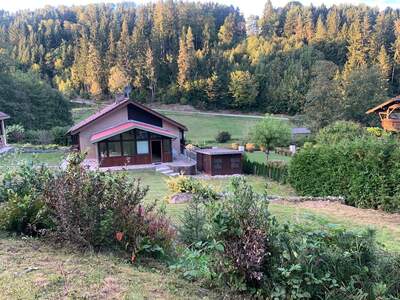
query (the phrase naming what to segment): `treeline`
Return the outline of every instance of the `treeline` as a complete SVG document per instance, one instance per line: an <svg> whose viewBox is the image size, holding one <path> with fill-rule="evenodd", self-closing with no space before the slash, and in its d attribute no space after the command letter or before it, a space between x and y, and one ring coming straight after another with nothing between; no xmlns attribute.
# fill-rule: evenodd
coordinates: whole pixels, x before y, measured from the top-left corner
<svg viewBox="0 0 400 300"><path fill-rule="evenodd" d="M14 128L14 134L20 135L24 128L31 130L41 129L46 130L56 127L71 125L72 119L69 102L60 92L53 88L46 82L33 72L24 72L18 69L4 52L0 50L0 111L4 112L10 115L10 120L7 120L7 125L14 124L19 124L15 126L6 126L10 131ZM16 139L10 138L10 142L16 142ZM66 131L65 129L63 133L58 134L62 136ZM13 133L8 132L9 135ZM15 129L18 129L16 133Z"/></svg>
<svg viewBox="0 0 400 300"><path fill-rule="evenodd" d="M269 0L266 4L264 11L245 20L239 10L231 6L208 3L162 1L139 6L129 3L55 8L49 7L32 11L21 11L14 14L0 11L0 43L23 68L32 69L68 96L78 96L100 98L119 92L129 83L133 88L132 97L144 101L161 101L167 103L187 103L204 108L231 108L293 114L307 112L310 116L316 111L333 103L340 103L342 108L333 114L328 111L327 116L333 115L337 118L346 118L354 111L360 114L354 118L360 121L367 121L358 109L378 102L389 95L398 94L400 89L400 11L388 8L383 11L365 6L304 6L297 2L292 2L281 8L274 8ZM361 88L364 92L363 97L357 97L360 82L364 84ZM320 124L326 117L321 117Z"/></svg>

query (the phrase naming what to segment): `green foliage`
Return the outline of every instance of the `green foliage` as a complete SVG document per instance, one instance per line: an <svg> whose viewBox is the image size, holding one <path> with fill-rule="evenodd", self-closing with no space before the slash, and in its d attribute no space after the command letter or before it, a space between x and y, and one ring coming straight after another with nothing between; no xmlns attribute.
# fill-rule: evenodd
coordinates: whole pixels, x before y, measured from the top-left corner
<svg viewBox="0 0 400 300"><path fill-rule="evenodd" d="M200 198L200 195L194 193L193 197L185 209L181 218L181 225L179 228L179 235L181 240L187 244L196 244L200 242L206 241L205 222L204 203L207 199Z"/></svg>
<svg viewBox="0 0 400 300"><path fill-rule="evenodd" d="M242 164L243 164L243 171L245 174L249 174L266 177L274 180L281 183L286 183L288 175L288 167L286 163L279 161L267 161L263 162L251 161L248 157L244 157Z"/></svg>
<svg viewBox="0 0 400 300"><path fill-rule="evenodd" d="M163 211L156 210L154 205L143 205L143 199L148 191L148 187L142 187L140 180L134 179L123 173L113 174L106 172L92 172L80 166L83 156L78 154L71 154L68 158L68 166L66 170L55 172L43 167L37 169L25 166L12 173L6 174L0 187L0 196L4 204L0 207L1 227L7 230L27 234L34 234L43 233L43 228L53 237L62 242L71 243L81 247L98 249L117 245L128 253L133 263L137 256L145 254L154 256L167 255L172 249L175 232Z"/></svg>
<svg viewBox="0 0 400 300"><path fill-rule="evenodd" d="M15 125L11 125L7 126L6 130L8 142L13 143L19 143L23 141L25 137L25 130L23 126L19 124L13 124Z"/></svg>
<svg viewBox="0 0 400 300"><path fill-rule="evenodd" d="M271 117L266 116L263 120L259 121L251 131L250 135L250 139L255 143L266 148L268 152L275 147L281 146L285 146L290 143L291 135L291 130L287 122L283 120L278 119Z"/></svg>
<svg viewBox="0 0 400 300"><path fill-rule="evenodd" d="M5 202L0 209L0 227L6 230L13 231L19 233L34 235L42 233L44 230L53 228L45 206L43 200L43 192L46 184L50 177L50 170L43 166L38 168L28 165L22 165L19 169L10 171L5 174L0 185L0 203Z"/></svg>
<svg viewBox="0 0 400 300"><path fill-rule="evenodd" d="M399 211L400 207L396 205L399 197L397 183L399 159L399 144L392 138L360 137L349 136L340 142L334 142L334 138L327 143L319 144L310 147L306 147L294 156L289 166L289 181L299 194L303 195L320 196L344 196L347 204L359 207L376 208L386 209L390 211Z"/></svg>
<svg viewBox="0 0 400 300"><path fill-rule="evenodd" d="M242 108L251 107L255 102L258 91L257 83L253 75L248 71L235 71L230 74L229 92L232 96L234 100L232 104L232 107Z"/></svg>
<svg viewBox="0 0 400 300"><path fill-rule="evenodd" d="M11 117L9 121L12 124L20 124L26 128L33 129L49 129L55 126L65 126L70 125L72 121L69 103L58 91L53 89L46 83L40 79L36 74L17 72L10 74L0 74L0 106L3 112L8 113Z"/></svg>
<svg viewBox="0 0 400 300"><path fill-rule="evenodd" d="M365 134L365 130L360 124L352 122L346 121L337 121L321 129L317 134L315 139L317 143L322 144L338 143L342 141L349 141L361 137Z"/></svg>
<svg viewBox="0 0 400 300"><path fill-rule="evenodd" d="M224 143L228 142L231 138L231 136L229 132L225 131L220 131L217 135L215 139L216 141L220 143Z"/></svg>
<svg viewBox="0 0 400 300"><path fill-rule="evenodd" d="M214 200L219 198L218 193L208 186L204 184L200 181L189 176L180 175L175 177L172 177L166 180L169 190L172 194L179 193L190 193L198 195L202 199L212 199Z"/></svg>

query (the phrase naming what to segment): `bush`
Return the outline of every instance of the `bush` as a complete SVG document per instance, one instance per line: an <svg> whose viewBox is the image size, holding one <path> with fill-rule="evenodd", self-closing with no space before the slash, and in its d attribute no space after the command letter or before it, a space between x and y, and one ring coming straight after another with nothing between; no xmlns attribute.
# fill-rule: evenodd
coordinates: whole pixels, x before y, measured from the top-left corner
<svg viewBox="0 0 400 300"><path fill-rule="evenodd" d="M51 175L49 169L43 166L37 168L27 165L23 165L19 169L8 172L4 177L0 186L0 202L5 202L0 210L0 228L22 234L37 235L47 229L52 229L52 224L48 216L47 210L44 204L42 195L45 186Z"/></svg>
<svg viewBox="0 0 400 300"><path fill-rule="evenodd" d="M354 122L348 121L338 121L321 129L316 136L316 142L320 144L324 144L337 143L341 141L350 140L356 138L361 137L365 135L365 131L363 127L359 124Z"/></svg>
<svg viewBox="0 0 400 300"><path fill-rule="evenodd" d="M343 196L347 204L359 207L388 209L391 211L400 211L399 200L399 193L398 180L400 173L400 154L399 145L394 139L388 138L362 137L351 140L343 141L338 143L318 144L312 147L305 147L294 156L289 166L289 181L299 194L310 196ZM389 208L388 202L392 203Z"/></svg>
<svg viewBox="0 0 400 300"><path fill-rule="evenodd" d="M208 186L204 184L200 181L188 176L185 176L181 174L181 175L175 177L171 177L166 180L169 190L172 194L179 193L190 193L195 194L202 199L212 199L214 200L219 198L218 193Z"/></svg>
<svg viewBox="0 0 400 300"><path fill-rule="evenodd" d="M219 143L225 143L229 141L230 139L231 141L231 134L229 132L225 131L222 131L220 132L216 135L215 140Z"/></svg>
<svg viewBox="0 0 400 300"><path fill-rule="evenodd" d="M143 206L142 202L149 188L141 186L140 180L132 179L123 173L91 172L80 166L82 156L72 154L69 158L69 164L66 171L56 174L46 187L44 195L44 200L51 214L52 219L56 226L54 234L58 240L70 242L83 247L99 248L112 245L117 238L123 248L132 254L132 260L141 252L161 253L171 249L174 232L167 219L160 213L155 210L155 205Z"/></svg>
<svg viewBox="0 0 400 300"><path fill-rule="evenodd" d="M14 124L16 125L11 125L6 127L7 138L10 143L18 143L22 142L25 137L25 130L23 126L18 124Z"/></svg>
<svg viewBox="0 0 400 300"><path fill-rule="evenodd" d="M68 141L66 135L67 130L68 132L68 127L53 127L51 130L51 131L53 138L53 143L56 144L66 146L68 145Z"/></svg>
<svg viewBox="0 0 400 300"><path fill-rule="evenodd" d="M146 206L142 204L148 188L141 186L140 180L136 180L123 173L95 172L89 171L80 166L83 156L72 153L68 159L68 166L66 170L51 173L47 168L38 168L24 167L15 172L6 175L0 187L0 198L5 202L0 208L0 223L2 228L20 233L35 234L43 229L47 229L56 240L73 244L81 247L98 249L118 245L128 253L133 261L139 254L164 255L171 250L175 235L175 231L163 212L155 209L155 204Z"/></svg>
<svg viewBox="0 0 400 300"><path fill-rule="evenodd" d="M37 133L37 143L42 145L53 144L54 138L52 131L46 130L38 130Z"/></svg>
<svg viewBox="0 0 400 300"><path fill-rule="evenodd" d="M288 175L288 167L286 163L279 161L267 161L263 163L252 161L251 162L246 155L243 160L243 172L246 174L261 176L272 179L278 182L282 183L286 183Z"/></svg>

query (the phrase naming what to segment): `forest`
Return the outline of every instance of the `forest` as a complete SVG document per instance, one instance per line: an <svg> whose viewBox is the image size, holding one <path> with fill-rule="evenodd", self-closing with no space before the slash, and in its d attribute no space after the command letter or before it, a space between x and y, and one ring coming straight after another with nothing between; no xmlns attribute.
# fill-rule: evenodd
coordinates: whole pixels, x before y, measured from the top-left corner
<svg viewBox="0 0 400 300"><path fill-rule="evenodd" d="M303 114L308 118L311 127L320 128L337 119L353 120L369 125L374 118L365 116L366 109L389 97L400 94L400 11L389 8L381 10L363 5L315 6L304 6L298 2L291 2L283 7L273 7L269 0L258 16L244 17L238 8L212 3L181 2L168 0L144 5L137 5L133 3L50 7L31 11L27 10L11 13L0 10L0 48L15 64L13 69L28 73L51 85L68 98L80 97L98 99L109 99L129 85L133 88L130 97L138 101L189 104L202 109L230 109L240 111L255 111L264 113Z"/></svg>

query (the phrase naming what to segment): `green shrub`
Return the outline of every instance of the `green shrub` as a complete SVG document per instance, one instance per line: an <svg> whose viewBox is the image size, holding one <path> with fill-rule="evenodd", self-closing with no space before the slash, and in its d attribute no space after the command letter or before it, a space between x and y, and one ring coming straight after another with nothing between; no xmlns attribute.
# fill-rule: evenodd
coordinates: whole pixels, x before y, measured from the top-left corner
<svg viewBox="0 0 400 300"><path fill-rule="evenodd" d="M318 144L312 147L305 147L296 154L289 165L289 181L299 194L310 196L344 196L347 204L359 207L388 209L392 211L400 210L397 205L399 188L397 183L400 173L400 152L399 145L394 139L388 138L363 137L338 143ZM391 202L390 209L387 202ZM385 199L382 204L381 199Z"/></svg>
<svg viewBox="0 0 400 300"><path fill-rule="evenodd" d="M242 163L243 172L246 174L261 176L272 179L278 182L282 183L286 183L288 174L288 167L286 163L279 161L267 161L263 163L252 161L245 156Z"/></svg>
<svg viewBox="0 0 400 300"><path fill-rule="evenodd" d="M37 143L41 145L53 144L54 138L52 131L48 130L38 130L37 133Z"/></svg>
<svg viewBox="0 0 400 300"><path fill-rule="evenodd" d="M323 128L317 133L316 138L316 142L320 144L324 144L337 143L344 140L351 140L358 137L365 135L365 131L363 127L359 124L354 122L348 121L337 121Z"/></svg>
<svg viewBox="0 0 400 300"><path fill-rule="evenodd" d="M66 146L68 145L68 141L66 135L67 130L68 132L68 127L53 127L51 130L51 132L53 136L53 143L56 144Z"/></svg>
<svg viewBox="0 0 400 300"><path fill-rule="evenodd" d="M180 176L172 177L166 180L169 190L172 194L179 193L190 193L198 195L201 199L215 199L219 198L218 193L208 186L204 184L200 181L189 176L185 176L181 174Z"/></svg>
<svg viewBox="0 0 400 300"><path fill-rule="evenodd" d="M23 126L18 124L14 124L14 125L7 126L6 130L8 142L13 143L19 143L23 141L25 137L25 130Z"/></svg>
<svg viewBox="0 0 400 300"><path fill-rule="evenodd" d="M231 138L231 134L229 132L225 131L222 131L220 132L216 135L215 140L220 143L224 143L228 142Z"/></svg>
<svg viewBox="0 0 400 300"><path fill-rule="evenodd" d="M181 225L179 228L179 233L180 239L188 245L195 244L206 241L205 222L205 218L204 207L206 199L201 198L196 193L188 204L183 213L181 219Z"/></svg>
<svg viewBox="0 0 400 300"><path fill-rule="evenodd" d="M37 168L27 165L22 165L19 169L8 172L4 177L0 186L0 202L4 202L0 209L0 227L6 230L26 234L35 235L41 233L45 229L52 229L52 224L48 216L47 210L44 204L42 195L46 184L51 176L49 169L43 166Z"/></svg>

